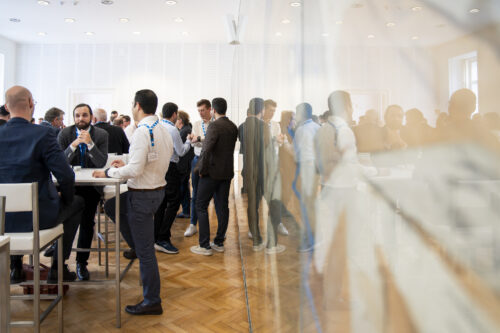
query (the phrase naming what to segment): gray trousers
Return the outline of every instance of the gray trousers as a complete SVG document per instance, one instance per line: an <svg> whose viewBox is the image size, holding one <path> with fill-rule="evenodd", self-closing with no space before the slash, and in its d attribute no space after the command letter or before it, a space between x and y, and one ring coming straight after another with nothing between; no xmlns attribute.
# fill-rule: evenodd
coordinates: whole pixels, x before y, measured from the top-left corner
<svg viewBox="0 0 500 333"><path fill-rule="evenodd" d="M155 253L154 244L154 215L163 200L165 190L159 190L157 191L146 191L142 192L130 191L124 193L120 195L120 230L124 238L130 247L135 250L140 263L140 272L143 288L144 303L147 305L156 304L161 302L160 293L160 279L158 265ZM115 222L115 207L116 201L114 197L113 199L107 201L104 208L107 215Z"/></svg>

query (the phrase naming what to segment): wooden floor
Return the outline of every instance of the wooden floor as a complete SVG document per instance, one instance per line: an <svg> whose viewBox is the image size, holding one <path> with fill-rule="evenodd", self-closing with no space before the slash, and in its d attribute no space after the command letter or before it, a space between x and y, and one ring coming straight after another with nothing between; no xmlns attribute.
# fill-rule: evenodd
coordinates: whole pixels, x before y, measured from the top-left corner
<svg viewBox="0 0 500 333"><path fill-rule="evenodd" d="M134 265L122 282L122 329L115 328L115 308L114 287L88 286L72 286L64 299L64 320L65 332L84 332L88 333L107 332L140 332L144 333L165 332L248 332L249 328L237 228L233 196L230 197L230 220L225 245L226 253L216 253L210 257L196 255L190 252L189 247L198 243L198 233L194 237L186 238L182 235L189 223L189 219L177 219L172 228L173 242L180 250L179 255L169 255L157 252L161 279L161 294L164 313L160 316L130 316L123 310L125 305L138 303L142 298L142 289L139 285L138 262ZM12 316L14 320L30 318L32 305L29 301L12 301ZM57 332L57 311L54 310L42 325L42 332ZM97 269L103 274L104 268L97 265L97 255L92 253L89 268L93 278L98 278ZM12 332L31 332L31 329L13 329ZM212 207L211 208L210 221L217 221ZM71 270L74 270L74 254L69 261ZM211 223L212 239L217 223ZM12 291L20 292L20 287L12 287ZM47 303L42 302L43 310ZM114 270L114 264L109 270ZM121 262L129 262L125 259Z"/></svg>

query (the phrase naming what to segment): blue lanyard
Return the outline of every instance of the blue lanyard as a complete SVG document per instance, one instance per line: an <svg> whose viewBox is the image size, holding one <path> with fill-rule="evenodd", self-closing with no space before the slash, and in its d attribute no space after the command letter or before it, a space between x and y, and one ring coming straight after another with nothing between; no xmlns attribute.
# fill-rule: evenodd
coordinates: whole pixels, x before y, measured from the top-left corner
<svg viewBox="0 0 500 333"><path fill-rule="evenodd" d="M176 125L172 122L168 120L164 119L161 121L167 124L171 124L170 125L174 126Z"/></svg>
<svg viewBox="0 0 500 333"><path fill-rule="evenodd" d="M85 166L85 155L87 147L87 144L83 143L80 143L78 147L79 147L80 153L80 165L83 169ZM76 132L76 136L79 137L80 133L80 132L76 126L75 125Z"/></svg>
<svg viewBox="0 0 500 333"><path fill-rule="evenodd" d="M157 119L153 124L154 125L150 126L146 124L142 124L137 127L147 127L149 131L151 143L151 146L154 147L154 139L153 130L159 122Z"/></svg>
<svg viewBox="0 0 500 333"><path fill-rule="evenodd" d="M204 137L205 135L206 137L206 132L205 125L203 120L201 120L201 124Z"/></svg>

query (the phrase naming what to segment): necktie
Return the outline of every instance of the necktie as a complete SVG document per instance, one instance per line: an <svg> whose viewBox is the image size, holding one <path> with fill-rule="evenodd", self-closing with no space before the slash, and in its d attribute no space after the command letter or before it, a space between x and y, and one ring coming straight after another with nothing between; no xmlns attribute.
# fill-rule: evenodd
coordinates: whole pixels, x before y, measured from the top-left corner
<svg viewBox="0 0 500 333"><path fill-rule="evenodd" d="M85 153L87 149L87 145L88 144L83 143L79 144L80 154L80 166L83 168L85 168L86 164L85 161Z"/></svg>

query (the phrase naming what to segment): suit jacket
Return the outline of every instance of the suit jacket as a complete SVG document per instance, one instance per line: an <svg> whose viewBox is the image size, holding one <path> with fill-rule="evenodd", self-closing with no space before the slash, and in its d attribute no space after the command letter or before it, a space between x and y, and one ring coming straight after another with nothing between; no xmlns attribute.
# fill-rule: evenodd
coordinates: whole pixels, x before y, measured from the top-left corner
<svg viewBox="0 0 500 333"><path fill-rule="evenodd" d="M197 164L196 169L203 176L207 175L216 180L223 180L232 179L234 175L234 149L238 134L238 130L235 124L226 117L221 117L210 124L207 130L203 145L201 157Z"/></svg>
<svg viewBox="0 0 500 333"><path fill-rule="evenodd" d="M40 123L40 126L44 126L50 128L52 128L56 134L57 137L58 133L59 135L60 129L53 126L52 125L52 124L47 121L46 122L45 120Z"/></svg>
<svg viewBox="0 0 500 333"><path fill-rule="evenodd" d="M121 127L112 125L108 123L102 122L97 123L93 126L100 128L104 130L108 133L108 153L115 153L119 155L128 154L129 150L129 142L126 136L124 131Z"/></svg>
<svg viewBox="0 0 500 333"><path fill-rule="evenodd" d="M186 173L190 172L191 166L191 162L194 156L194 149L192 146L191 149L183 156L179 158L179 162L177 164L178 171L182 174L186 174ZM180 135L183 143L185 143L188 134L189 135L192 131L192 126L191 124L187 124L181 129L180 130Z"/></svg>
<svg viewBox="0 0 500 333"><path fill-rule="evenodd" d="M250 187L255 188L258 196L262 195L264 191L265 177L267 173L265 169L264 157L266 148L270 141L270 131L268 126L261 120L253 116L247 117L243 126L243 137L244 151L243 156L244 164L243 173L244 183Z"/></svg>
<svg viewBox="0 0 500 333"><path fill-rule="evenodd" d="M25 183L38 182L39 208L39 221L40 229L53 228L57 223L57 219L61 199L66 204L70 204L74 196L74 174L65 157L56 139L55 131L47 127L32 124L23 118L12 118L8 123L0 128L0 140L2 147L0 151L0 183ZM27 232L32 231L32 214L27 212L6 213L6 232ZM54 175L58 181L61 198L60 198L51 177L50 172Z"/></svg>
<svg viewBox="0 0 500 333"><path fill-rule="evenodd" d="M85 150L85 166L88 168L103 168L106 164L108 155L108 133L104 130L100 128L97 128L91 125L90 128L90 136L95 146L90 150ZM64 153L70 165L76 166L81 165L80 160L80 149L77 147L74 152L69 145L77 138L76 133L75 124L64 129L59 133L58 140L61 147L64 151Z"/></svg>

